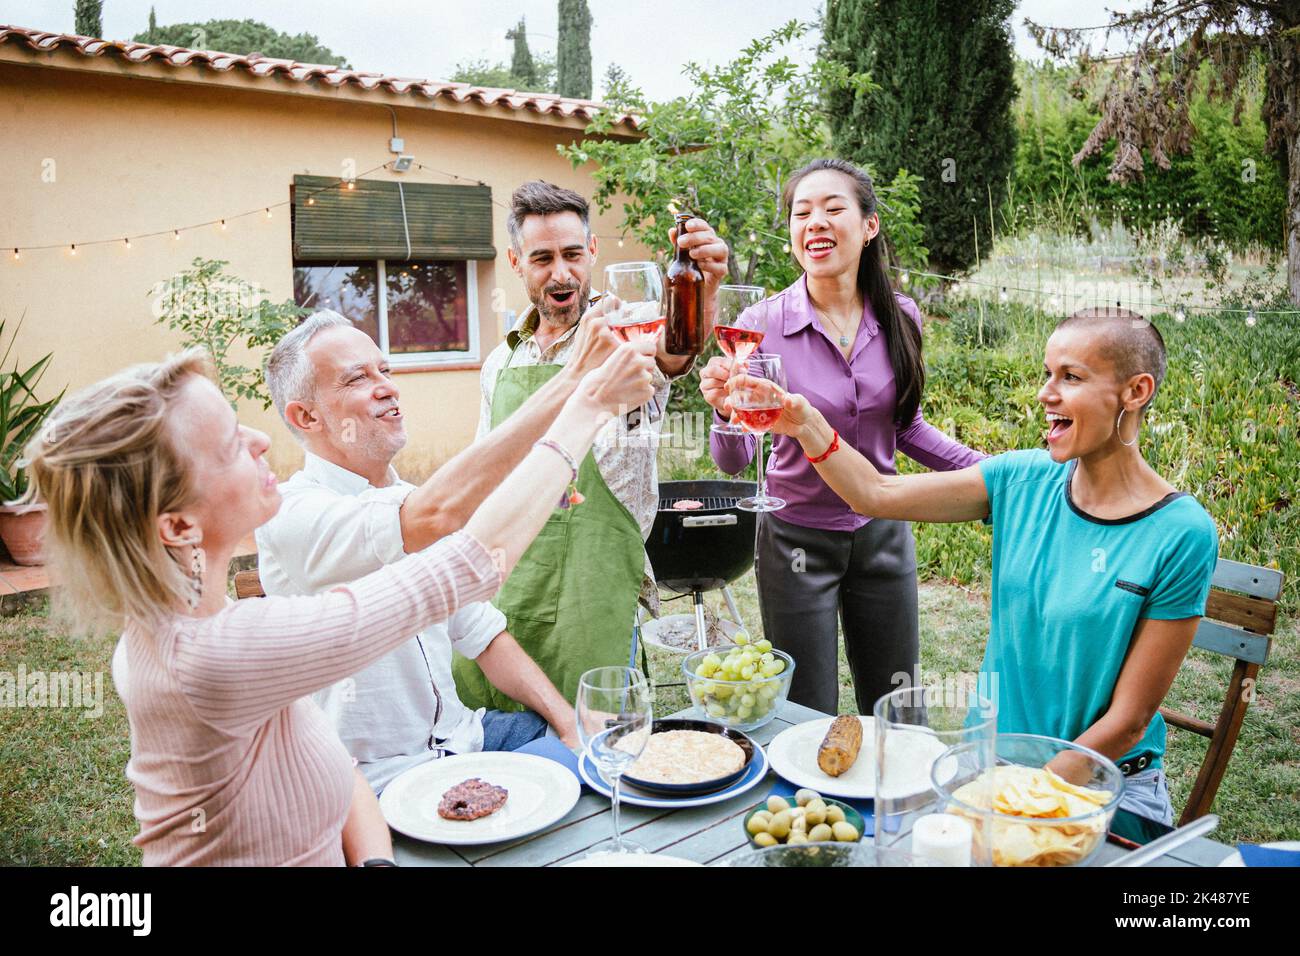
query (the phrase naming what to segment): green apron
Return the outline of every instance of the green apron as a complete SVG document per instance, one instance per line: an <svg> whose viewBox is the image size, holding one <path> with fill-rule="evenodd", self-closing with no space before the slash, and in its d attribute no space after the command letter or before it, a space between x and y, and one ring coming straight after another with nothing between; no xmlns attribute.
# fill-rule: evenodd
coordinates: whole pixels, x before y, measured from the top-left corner
<svg viewBox="0 0 1300 956"><path fill-rule="evenodd" d="M580 676L593 667L628 664L636 606L644 572L645 550L638 523L604 482L590 450L581 463L576 487L585 500L567 509L556 509L509 576L493 603L506 615L508 630L570 703L575 702ZM511 368L509 361L498 377L493 391L491 427L496 428L562 368L555 364ZM518 711L524 707L492 686L475 662L457 654L453 661L453 673L459 697L468 707Z"/></svg>

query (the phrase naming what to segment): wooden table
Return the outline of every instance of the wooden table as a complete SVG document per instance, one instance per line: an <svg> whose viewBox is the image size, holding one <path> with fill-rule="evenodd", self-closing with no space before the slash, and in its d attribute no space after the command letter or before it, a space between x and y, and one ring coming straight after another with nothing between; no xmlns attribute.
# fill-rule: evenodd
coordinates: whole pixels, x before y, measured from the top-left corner
<svg viewBox="0 0 1300 956"><path fill-rule="evenodd" d="M609 799L586 789L568 816L550 828L513 842L456 848L425 843L393 833L396 861L403 866L544 866L569 862L613 835ZM677 810L652 809L622 804L621 816L624 835L654 851L709 864L724 860L749 848L740 822L748 809L765 797L775 781L775 774L769 773L768 779L746 792L723 802ZM1159 866L1214 866L1232 853L1234 848L1201 837L1156 862ZM777 718L750 735L764 747L778 734L792 725L828 716L811 709L787 701ZM1102 865L1126 852L1107 842L1094 857L1093 865ZM672 717L694 716L688 709Z"/></svg>

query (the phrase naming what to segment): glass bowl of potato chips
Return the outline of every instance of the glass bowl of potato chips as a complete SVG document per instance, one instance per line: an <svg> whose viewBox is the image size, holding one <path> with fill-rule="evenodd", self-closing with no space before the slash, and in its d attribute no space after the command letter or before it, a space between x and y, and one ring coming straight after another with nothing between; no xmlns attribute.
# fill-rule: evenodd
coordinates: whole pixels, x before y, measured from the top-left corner
<svg viewBox="0 0 1300 956"><path fill-rule="evenodd" d="M974 779L941 780L937 761L931 782L944 802L946 812L966 818L974 829L973 858L997 866L1085 866L1103 842L1123 793L1124 777L1115 763L1098 752L1066 740L1030 734L998 734L996 741L997 764Z"/></svg>

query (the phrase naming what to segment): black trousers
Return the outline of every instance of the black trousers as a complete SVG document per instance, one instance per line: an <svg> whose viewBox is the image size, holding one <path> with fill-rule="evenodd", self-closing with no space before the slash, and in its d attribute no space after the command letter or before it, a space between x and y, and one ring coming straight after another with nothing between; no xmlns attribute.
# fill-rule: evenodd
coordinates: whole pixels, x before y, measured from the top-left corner
<svg viewBox="0 0 1300 956"><path fill-rule="evenodd" d="M827 713L838 713L838 623L842 623L848 660L859 713L869 716L877 699L901 686L897 675L904 674L910 683L919 662L919 646L915 542L909 522L873 519L856 532L815 530L791 524L768 512L758 516L756 578L765 636L777 647L794 657L795 671L788 699Z"/></svg>

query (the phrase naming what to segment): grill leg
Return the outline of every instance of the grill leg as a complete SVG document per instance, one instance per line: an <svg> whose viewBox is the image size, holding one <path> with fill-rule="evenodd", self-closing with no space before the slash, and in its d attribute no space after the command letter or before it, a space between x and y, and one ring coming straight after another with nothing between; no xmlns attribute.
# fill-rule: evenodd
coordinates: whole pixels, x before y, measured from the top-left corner
<svg viewBox="0 0 1300 956"><path fill-rule="evenodd" d="M723 589L723 595L729 611L733 619L741 629L745 629L744 625L734 600L733 594L729 586L724 585Z"/></svg>
<svg viewBox="0 0 1300 956"><path fill-rule="evenodd" d="M698 647L699 650L705 650L707 646L707 637L704 612L703 595L700 591L693 592L694 611L696 620Z"/></svg>

